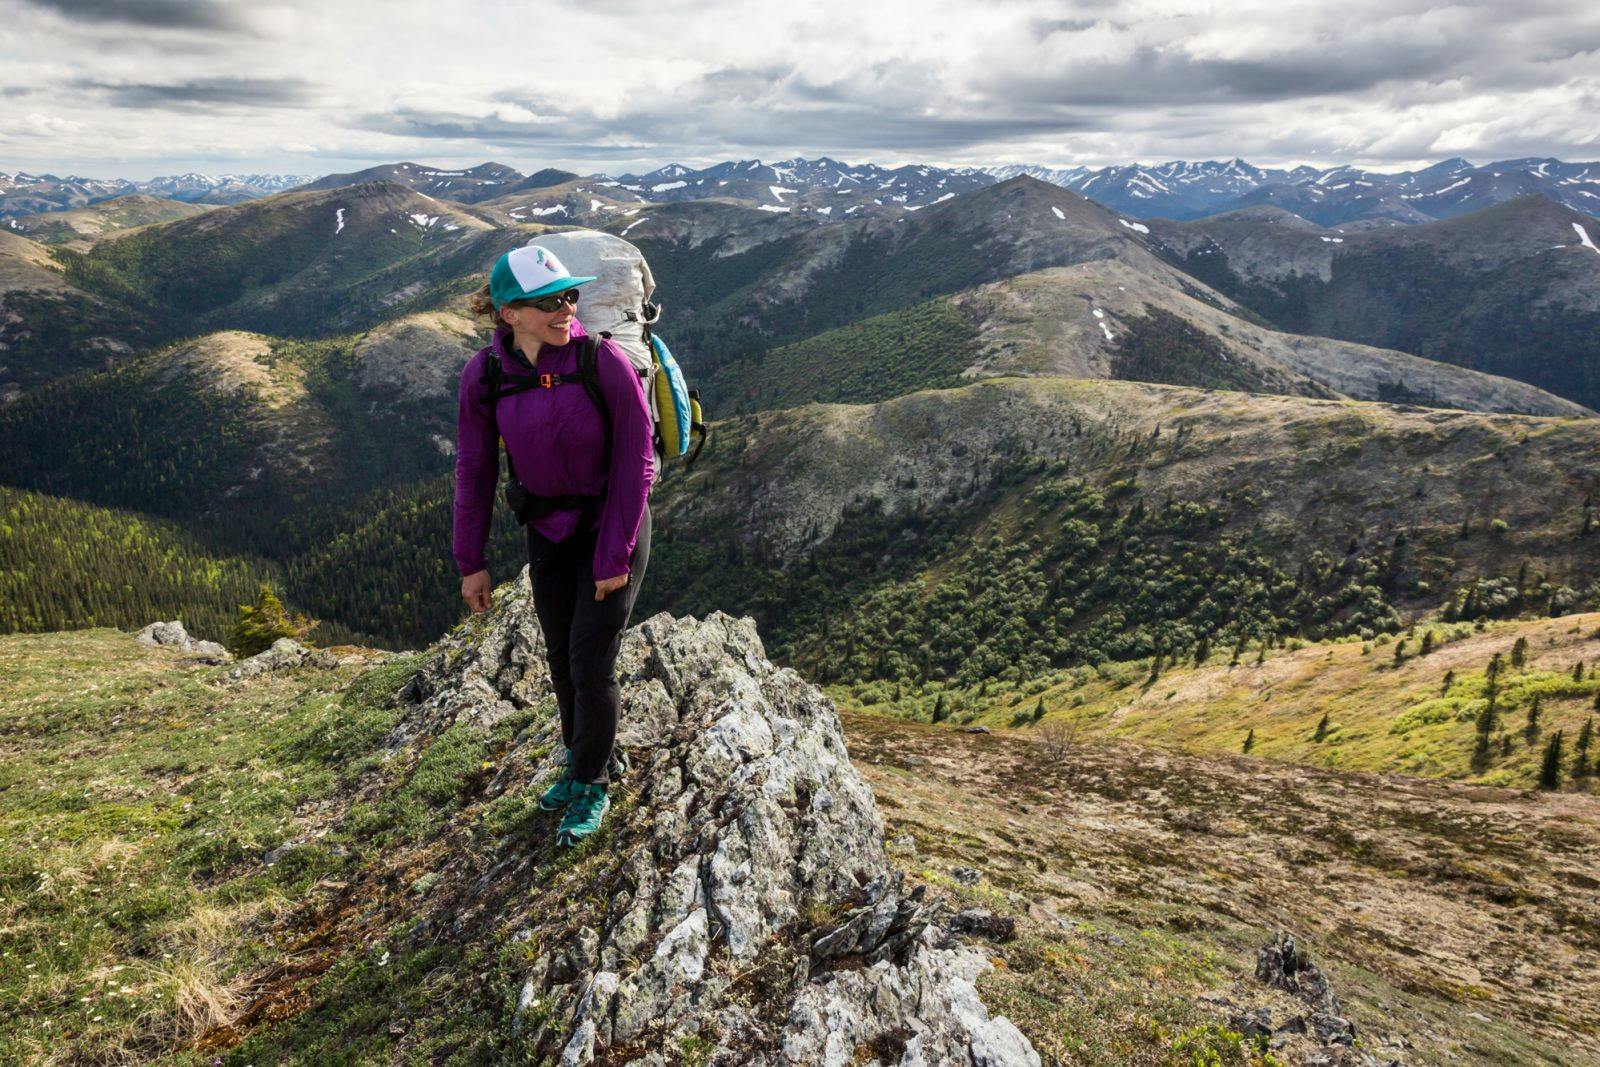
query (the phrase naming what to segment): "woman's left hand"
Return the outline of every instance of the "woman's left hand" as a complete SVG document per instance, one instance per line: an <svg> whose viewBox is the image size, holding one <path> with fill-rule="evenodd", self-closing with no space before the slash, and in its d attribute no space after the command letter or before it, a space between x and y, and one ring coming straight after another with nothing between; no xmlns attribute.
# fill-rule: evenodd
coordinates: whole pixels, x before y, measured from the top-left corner
<svg viewBox="0 0 1600 1067"><path fill-rule="evenodd" d="M606 595L622 588L628 583L629 575L625 574L603 580L596 580L595 585L596 589L595 600L600 601L604 599Z"/></svg>

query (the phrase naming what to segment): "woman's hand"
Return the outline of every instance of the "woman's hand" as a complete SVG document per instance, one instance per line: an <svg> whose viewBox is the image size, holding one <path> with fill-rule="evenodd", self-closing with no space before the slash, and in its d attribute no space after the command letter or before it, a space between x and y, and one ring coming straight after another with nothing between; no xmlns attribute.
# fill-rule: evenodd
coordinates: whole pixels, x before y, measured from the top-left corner
<svg viewBox="0 0 1600 1067"><path fill-rule="evenodd" d="M460 594L474 613L486 611L489 607L492 584L488 571L485 569L463 577Z"/></svg>
<svg viewBox="0 0 1600 1067"><path fill-rule="evenodd" d="M595 600L600 601L604 599L606 595L622 588L628 583L629 575L625 574L603 580L596 580L595 585L596 589Z"/></svg>

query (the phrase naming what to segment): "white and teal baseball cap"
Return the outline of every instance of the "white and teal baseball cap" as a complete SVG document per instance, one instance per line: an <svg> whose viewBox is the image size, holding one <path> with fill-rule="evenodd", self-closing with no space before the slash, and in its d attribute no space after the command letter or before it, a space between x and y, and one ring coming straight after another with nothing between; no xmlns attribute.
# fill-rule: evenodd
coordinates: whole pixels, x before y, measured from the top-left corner
<svg viewBox="0 0 1600 1067"><path fill-rule="evenodd" d="M595 280L595 276L572 276L553 252L537 244L531 244L508 251L496 261L490 276L490 294L496 308L517 300L532 299L558 292Z"/></svg>

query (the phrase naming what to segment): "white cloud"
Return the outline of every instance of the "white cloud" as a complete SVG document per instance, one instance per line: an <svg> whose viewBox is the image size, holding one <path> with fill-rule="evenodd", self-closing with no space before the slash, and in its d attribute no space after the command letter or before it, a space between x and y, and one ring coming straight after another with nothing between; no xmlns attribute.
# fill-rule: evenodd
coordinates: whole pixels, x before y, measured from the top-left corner
<svg viewBox="0 0 1600 1067"><path fill-rule="evenodd" d="M1600 85L1600 9L1582 0L1538 0L1517 6L1444 0L1009 0L982 4L968 0L816 0L812 4L625 0L559 12L469 0L449 7L409 0L373 6L349 0L294 0L265 7L155 0L118 8L139 16L107 21L102 0L0 0L0 97L11 110L58 123L47 131L14 122L5 164L141 176L188 163L299 171L347 169L406 157L450 166L493 158L529 169L547 165L613 170L750 155L825 154L880 161L1093 163L1242 155L1259 163L1342 160L1399 167L1446 154L1595 156Z"/></svg>

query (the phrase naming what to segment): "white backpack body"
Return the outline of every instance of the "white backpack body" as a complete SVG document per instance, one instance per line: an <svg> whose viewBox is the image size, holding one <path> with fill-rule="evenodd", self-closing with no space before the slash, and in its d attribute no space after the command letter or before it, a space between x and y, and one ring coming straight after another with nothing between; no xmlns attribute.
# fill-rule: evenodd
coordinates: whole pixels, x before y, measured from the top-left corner
<svg viewBox="0 0 1600 1067"><path fill-rule="evenodd" d="M651 301L656 284L642 251L621 237L596 230L572 230L544 234L528 242L549 249L573 276L592 276L595 280L583 285L577 315L587 333L598 339L603 333L624 350L641 379L655 431L655 449L664 460L687 455L691 466L706 438L698 391L689 389L681 369L664 340L651 329L660 311ZM700 442L690 453L690 440L698 433Z"/></svg>
<svg viewBox="0 0 1600 1067"><path fill-rule="evenodd" d="M597 280L583 285L577 315L589 335L609 334L627 353L636 370L645 378L655 366L645 334L644 309L655 289L655 282L641 250L621 237L595 230L577 230L544 234L529 241L552 251L573 276L593 276ZM652 392L646 379L646 395Z"/></svg>

